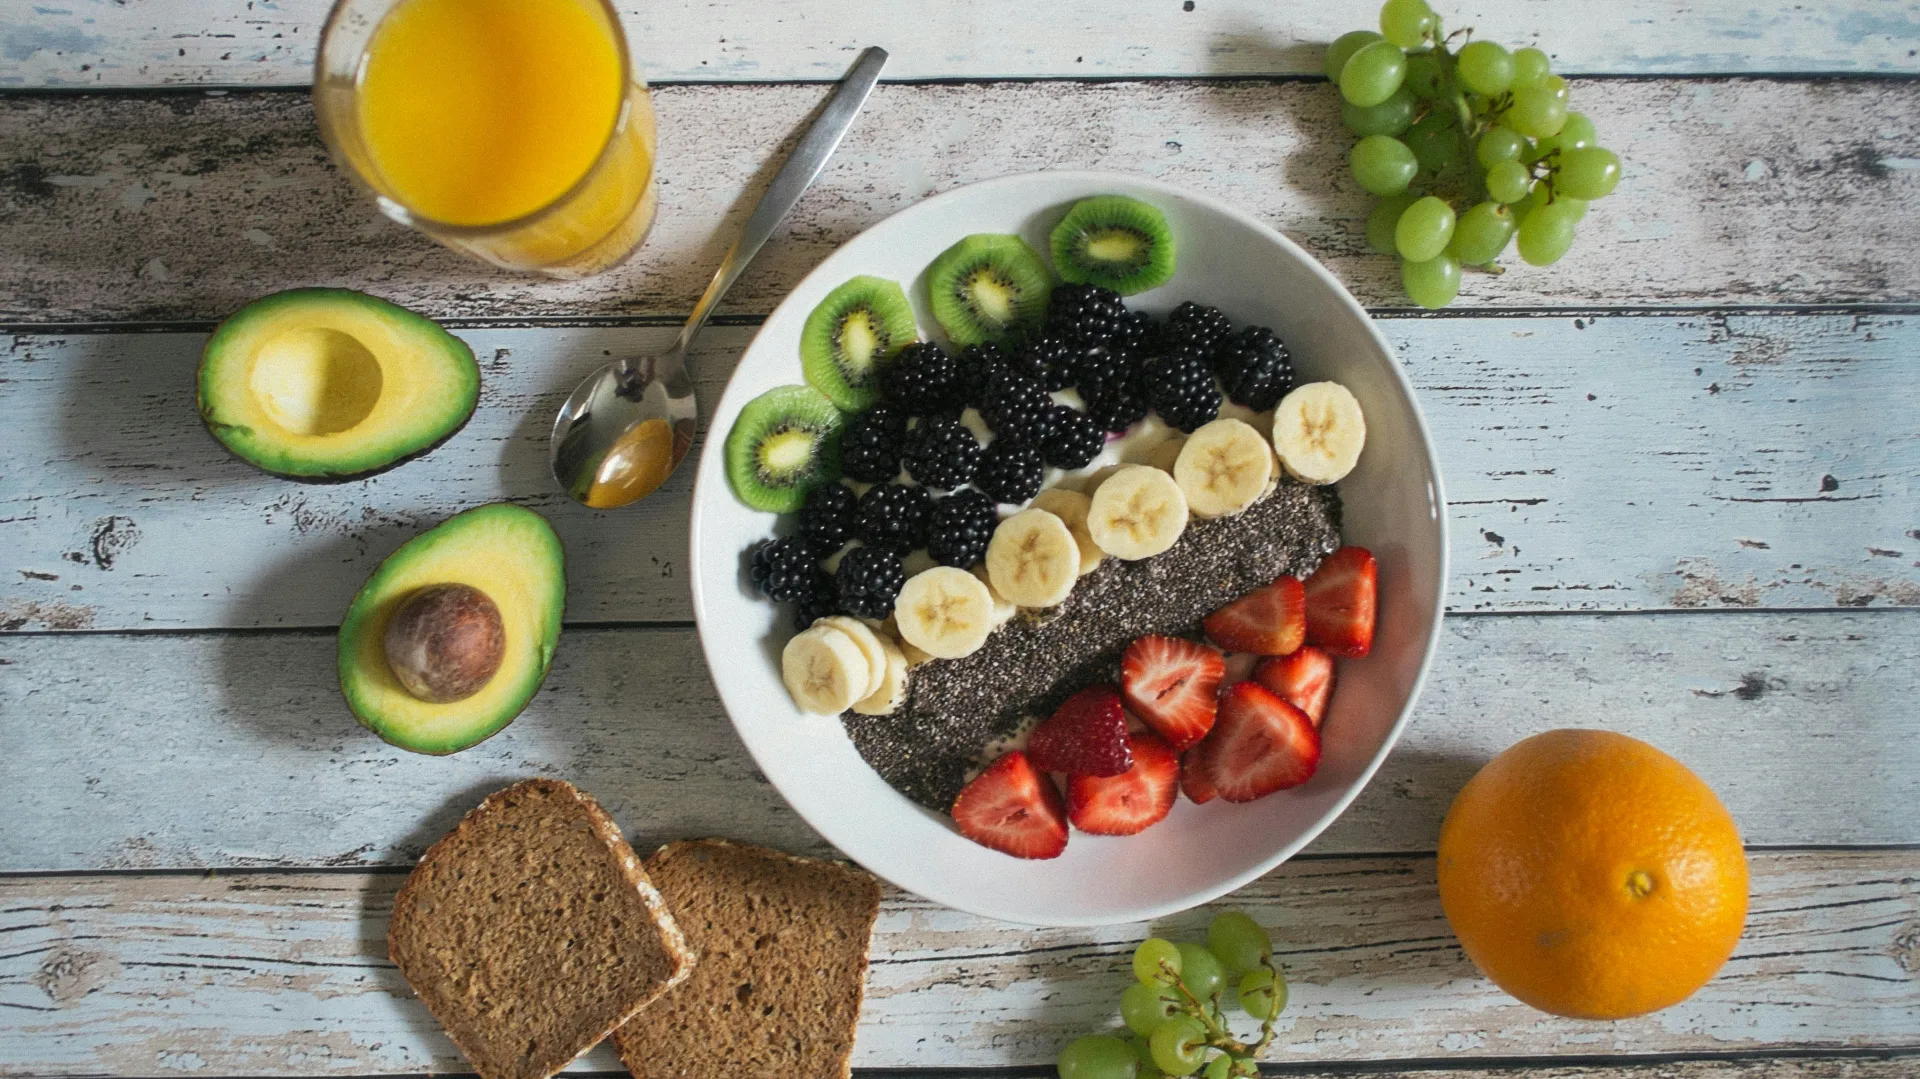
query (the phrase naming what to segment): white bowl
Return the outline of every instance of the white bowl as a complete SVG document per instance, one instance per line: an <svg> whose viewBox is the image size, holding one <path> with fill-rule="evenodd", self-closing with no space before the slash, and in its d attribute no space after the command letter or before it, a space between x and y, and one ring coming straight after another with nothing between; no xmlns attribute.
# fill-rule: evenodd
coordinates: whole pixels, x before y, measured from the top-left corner
<svg viewBox="0 0 1920 1079"><path fill-rule="evenodd" d="M841 247L802 281L775 310L745 352L714 415L699 466L691 519L692 596L702 644L717 689L742 740L765 775L809 824L844 853L884 879L934 901L987 917L1044 925L1092 925L1151 919L1209 901L1256 878L1304 847L1344 810L1375 772L1409 717L1439 635L1448 553L1441 482L1424 422L1407 381L1364 311L1327 270L1280 233L1233 207L1162 183L1116 174L1063 172L1016 175L970 185L925 200L883 221ZM1380 616L1371 656L1341 662L1318 772L1308 784L1247 804L1177 802L1168 819L1134 837L1100 837L1074 832L1063 856L1049 861L1022 861L972 843L950 824L894 791L859 755L836 718L802 714L791 703L778 670L780 649L790 634L790 612L756 596L745 578L743 551L774 532L776 518L737 502L725 478L723 439L746 402L772 386L803 382L797 345L806 316L833 287L860 273L907 283L924 333L939 334L926 306L923 271L937 254L969 233L1019 233L1045 256L1048 232L1076 199L1103 193L1131 195L1161 208L1177 241L1178 273L1167 286L1130 298L1130 304L1162 313L1186 298L1218 306L1237 322L1272 326L1288 344L1301 381L1336 379L1358 396L1370 435L1357 469L1340 484L1346 542L1369 547L1379 560Z"/></svg>

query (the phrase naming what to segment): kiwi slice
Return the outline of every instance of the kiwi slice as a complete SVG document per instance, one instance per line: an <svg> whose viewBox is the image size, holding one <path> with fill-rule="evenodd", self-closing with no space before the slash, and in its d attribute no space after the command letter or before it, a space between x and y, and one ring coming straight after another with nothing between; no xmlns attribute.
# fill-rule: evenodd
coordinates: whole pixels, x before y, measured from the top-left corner
<svg viewBox="0 0 1920 1079"><path fill-rule="evenodd" d="M805 379L842 410L855 413L871 406L879 397L879 370L900 350L917 339L917 328L911 308L900 284L874 276L857 276L835 288L809 315L801 336L800 352Z"/></svg>
<svg viewBox="0 0 1920 1079"><path fill-rule="evenodd" d="M1050 243L1055 269L1066 282L1104 286L1124 296L1139 293L1166 283L1175 274L1175 246L1164 215L1154 206L1125 196L1103 195L1076 202L1051 234Z"/></svg>
<svg viewBox="0 0 1920 1079"><path fill-rule="evenodd" d="M955 344L962 346L1005 341L1041 325L1053 280L1037 253L1023 240L1015 235L979 234L967 236L938 256L926 271L932 313Z"/></svg>
<svg viewBox="0 0 1920 1079"><path fill-rule="evenodd" d="M800 510L812 485L839 479L840 470L839 441L845 418L832 402L810 386L781 386L761 394L745 406L729 431L725 445L726 471L730 485L739 500L756 509L780 513Z"/></svg>

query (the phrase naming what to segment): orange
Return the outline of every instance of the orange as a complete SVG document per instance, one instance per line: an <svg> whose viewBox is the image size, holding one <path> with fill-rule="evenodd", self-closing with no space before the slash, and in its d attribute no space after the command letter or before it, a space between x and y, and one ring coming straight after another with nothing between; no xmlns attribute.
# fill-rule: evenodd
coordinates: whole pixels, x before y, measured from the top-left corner
<svg viewBox="0 0 1920 1079"><path fill-rule="evenodd" d="M1493 982L1526 1004L1550 1013L1585 1019L1619 1019L1677 1004L1705 984L1728 958L1742 933L1748 904L1748 869L1737 826L1710 788L1677 760L1638 739L1598 730L1555 730L1523 740L1489 762L1456 797L1441 828L1437 878L1444 911L1470 960Z"/></svg>

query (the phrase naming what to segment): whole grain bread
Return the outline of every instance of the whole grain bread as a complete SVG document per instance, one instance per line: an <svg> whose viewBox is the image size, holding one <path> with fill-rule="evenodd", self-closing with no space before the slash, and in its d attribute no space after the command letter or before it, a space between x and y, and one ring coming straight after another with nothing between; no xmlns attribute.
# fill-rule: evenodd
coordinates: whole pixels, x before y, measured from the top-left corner
<svg viewBox="0 0 1920 1079"><path fill-rule="evenodd" d="M647 868L701 960L689 978L614 1032L621 1059L637 1079L831 1079L848 1076L854 1036L863 998L869 945L881 893L877 880L861 870L717 839L668 844L648 859Z"/></svg>
<svg viewBox="0 0 1920 1079"><path fill-rule="evenodd" d="M396 896L388 938L389 955L413 989L483 1079L546 1079L687 975L695 959L661 897L614 822L591 798L563 781L530 779L490 795L426 853Z"/></svg>

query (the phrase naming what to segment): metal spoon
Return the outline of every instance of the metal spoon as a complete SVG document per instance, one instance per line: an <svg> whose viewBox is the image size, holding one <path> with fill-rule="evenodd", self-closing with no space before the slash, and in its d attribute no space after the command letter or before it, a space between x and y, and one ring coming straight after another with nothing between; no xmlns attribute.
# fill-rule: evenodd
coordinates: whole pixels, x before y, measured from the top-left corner
<svg viewBox="0 0 1920 1079"><path fill-rule="evenodd" d="M550 458L553 475L570 497L592 508L615 508L635 502L659 487L688 452L697 429L695 397L685 364L687 353L710 313L818 174L858 114L889 54L872 46L860 55L761 197L673 345L663 354L618 359L582 382L561 409L552 428Z"/></svg>

